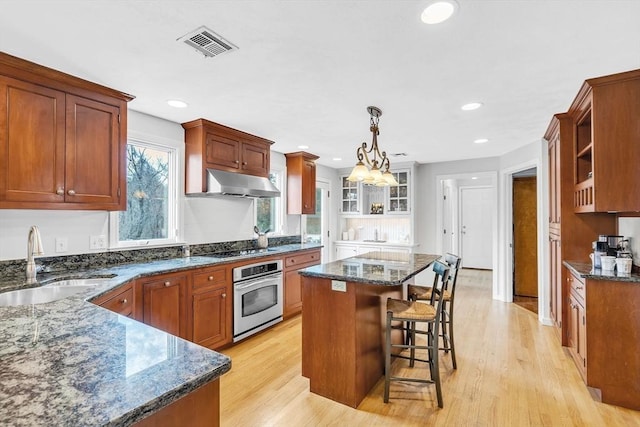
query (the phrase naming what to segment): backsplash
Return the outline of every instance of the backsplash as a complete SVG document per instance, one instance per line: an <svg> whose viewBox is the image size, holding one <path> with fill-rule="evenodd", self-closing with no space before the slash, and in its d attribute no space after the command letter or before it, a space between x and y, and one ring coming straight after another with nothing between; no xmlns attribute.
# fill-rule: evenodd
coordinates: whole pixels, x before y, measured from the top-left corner
<svg viewBox="0 0 640 427"><path fill-rule="evenodd" d="M410 243L412 239L410 235L410 219L408 216L398 217L388 215L378 218L344 218L341 223L341 233L347 232L350 228L354 230L355 234L355 240L371 240L375 239L377 229L377 236L379 240L384 240L389 242ZM339 235L337 240L342 240L342 234Z"/></svg>
<svg viewBox="0 0 640 427"><path fill-rule="evenodd" d="M623 236L628 237L630 242L630 247L633 254L633 265L640 266L640 218L636 217L620 217L618 220L618 233Z"/></svg>
<svg viewBox="0 0 640 427"><path fill-rule="evenodd" d="M257 239L237 241L149 248L92 253L53 257L44 257L36 258L37 271L41 273L102 268L114 265L147 262L182 257L184 256L184 250L188 248L191 256L195 256L223 252L253 249L257 248ZM26 259L16 260L0 261L0 270L3 278L16 277L21 277L25 275L26 267ZM301 242L301 235L292 236L274 237L268 238L269 246L277 246Z"/></svg>

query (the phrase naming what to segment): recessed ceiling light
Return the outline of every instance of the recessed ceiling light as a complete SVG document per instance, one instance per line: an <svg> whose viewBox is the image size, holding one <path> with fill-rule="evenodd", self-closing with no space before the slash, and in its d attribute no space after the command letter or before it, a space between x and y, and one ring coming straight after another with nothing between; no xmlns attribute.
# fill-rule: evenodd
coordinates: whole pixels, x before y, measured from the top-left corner
<svg viewBox="0 0 640 427"><path fill-rule="evenodd" d="M301 149L307 149L310 147L306 145L299 145L298 148Z"/></svg>
<svg viewBox="0 0 640 427"><path fill-rule="evenodd" d="M167 101L167 104L175 108L185 108L189 105L186 102L179 100L172 99Z"/></svg>
<svg viewBox="0 0 640 427"><path fill-rule="evenodd" d="M431 2L424 10L421 15L421 20L427 24L436 24L444 22L452 16L458 10L458 4L453 0L441 0L439 1Z"/></svg>
<svg viewBox="0 0 640 427"><path fill-rule="evenodd" d="M473 102L469 103L462 105L461 109L465 111L470 111L478 109L483 106L483 103L479 102Z"/></svg>
<svg viewBox="0 0 640 427"><path fill-rule="evenodd" d="M477 178L479 177L475 177L475 176L470 179L475 180L479 179Z"/></svg>
<svg viewBox="0 0 640 427"><path fill-rule="evenodd" d="M473 142L477 144L481 144L485 143L489 141L487 138L479 138L481 139L477 139L473 141Z"/></svg>
<svg viewBox="0 0 640 427"><path fill-rule="evenodd" d="M336 161L340 161L343 159L339 157L335 157L331 160Z"/></svg>

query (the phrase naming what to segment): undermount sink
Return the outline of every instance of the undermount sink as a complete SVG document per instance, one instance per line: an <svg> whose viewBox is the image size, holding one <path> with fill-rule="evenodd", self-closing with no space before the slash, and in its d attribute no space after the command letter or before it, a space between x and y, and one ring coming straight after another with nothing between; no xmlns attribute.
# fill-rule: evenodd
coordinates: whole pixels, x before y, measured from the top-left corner
<svg viewBox="0 0 640 427"><path fill-rule="evenodd" d="M0 307L29 305L34 304L41 304L56 301L82 292L86 290L105 283L110 279L108 278L93 278L89 279L73 279L56 281L40 287L16 290L0 294Z"/></svg>

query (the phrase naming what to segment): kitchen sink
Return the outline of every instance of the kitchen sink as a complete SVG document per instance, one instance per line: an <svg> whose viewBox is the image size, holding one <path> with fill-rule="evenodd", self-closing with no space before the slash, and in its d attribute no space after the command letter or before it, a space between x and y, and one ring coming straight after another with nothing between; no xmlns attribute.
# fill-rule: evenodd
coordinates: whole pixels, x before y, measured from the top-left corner
<svg viewBox="0 0 640 427"><path fill-rule="evenodd" d="M34 304L41 304L56 301L82 292L107 282L110 278L91 278L89 279L72 279L56 281L40 287L16 290L0 294L0 307L13 306L18 306Z"/></svg>
<svg viewBox="0 0 640 427"><path fill-rule="evenodd" d="M384 243L387 241L385 240L365 240L367 239L363 240L363 242L372 243Z"/></svg>

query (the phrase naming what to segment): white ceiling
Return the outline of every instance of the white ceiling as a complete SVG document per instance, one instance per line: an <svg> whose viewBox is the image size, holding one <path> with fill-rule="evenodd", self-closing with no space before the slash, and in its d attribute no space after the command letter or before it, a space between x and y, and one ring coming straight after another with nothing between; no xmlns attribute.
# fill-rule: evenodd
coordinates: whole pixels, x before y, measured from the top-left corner
<svg viewBox="0 0 640 427"><path fill-rule="evenodd" d="M355 148L363 141L370 142L368 104L381 107L379 146L390 153L406 152L406 159L423 163L500 155L541 138L553 113L566 111L584 79L640 68L640 1L590 0L459 0L459 13L443 24L428 27L420 21L420 13L428 1L248 0L219 1L27 0L0 0L0 50L137 96L129 108L180 123L202 117L273 140L273 149L280 152L299 151L298 144L309 145L308 151L320 156L320 163L334 167L348 167L355 163ZM238 46L239 50L208 59L177 39L203 24ZM459 110L462 104L477 100L486 105L473 113ZM184 99L190 106L182 110L166 106L166 99ZM483 136L491 141L482 145L471 142Z"/></svg>

